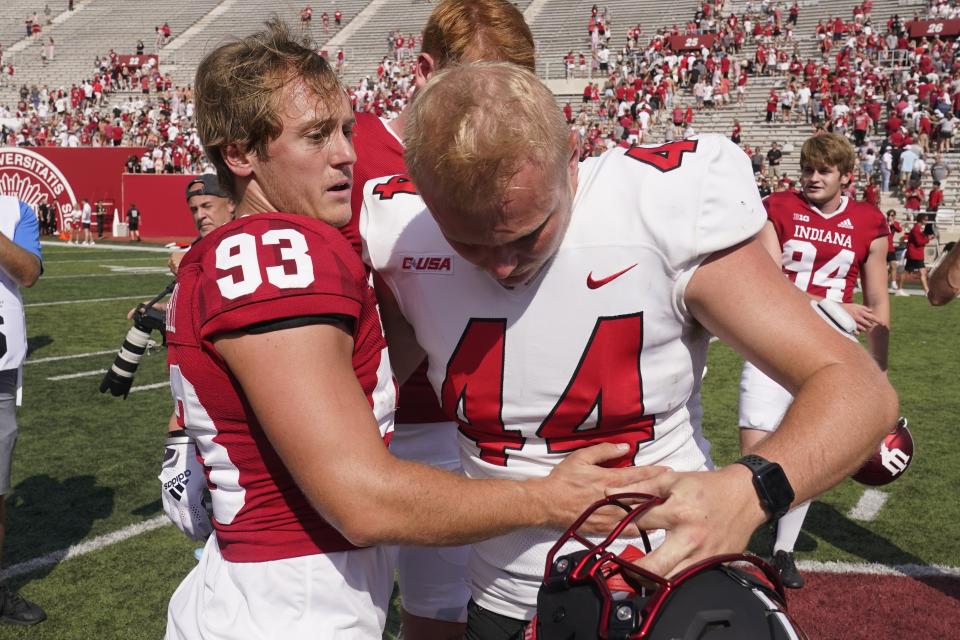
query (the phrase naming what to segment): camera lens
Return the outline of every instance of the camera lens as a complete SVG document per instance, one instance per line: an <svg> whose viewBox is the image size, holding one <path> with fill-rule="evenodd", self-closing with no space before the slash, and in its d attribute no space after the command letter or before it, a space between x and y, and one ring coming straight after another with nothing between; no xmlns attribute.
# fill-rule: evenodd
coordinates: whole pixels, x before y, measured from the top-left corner
<svg viewBox="0 0 960 640"><path fill-rule="evenodd" d="M126 397L132 384L133 377L146 350L151 335L135 325L129 330L119 351L111 367L104 376L100 386L100 392L104 394L108 391L115 397L121 396Z"/></svg>

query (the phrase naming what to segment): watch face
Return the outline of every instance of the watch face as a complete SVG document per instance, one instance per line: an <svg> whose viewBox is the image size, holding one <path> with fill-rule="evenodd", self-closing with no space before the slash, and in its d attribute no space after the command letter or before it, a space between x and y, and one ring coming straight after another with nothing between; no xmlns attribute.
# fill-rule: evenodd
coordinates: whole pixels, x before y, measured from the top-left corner
<svg viewBox="0 0 960 640"><path fill-rule="evenodd" d="M762 487L763 493L765 494L764 505L771 514L775 516L782 515L789 507L795 496L794 492L781 467L777 464L769 464L757 472L757 484L758 488Z"/></svg>

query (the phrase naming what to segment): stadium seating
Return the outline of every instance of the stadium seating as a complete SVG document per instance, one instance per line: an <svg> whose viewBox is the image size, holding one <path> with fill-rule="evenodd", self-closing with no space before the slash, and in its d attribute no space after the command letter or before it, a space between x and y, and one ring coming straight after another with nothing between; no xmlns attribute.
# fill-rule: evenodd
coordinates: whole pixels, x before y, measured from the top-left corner
<svg viewBox="0 0 960 640"><path fill-rule="evenodd" d="M4 48L14 56L16 71L16 86L0 89L0 104L15 105L17 88L21 83L44 85L54 88L70 86L92 76L94 72L93 60L97 56L103 56L112 48L119 54L135 54L138 40L143 40L146 53L155 53L155 40L154 27L168 22L173 29L173 40L219 4L219 0L156 0L134 3L115 0L91 0L76 5L76 9L60 22L44 29L40 38L34 41L25 41L21 38L11 46ZM54 61L44 65L41 59L42 43L51 35L56 42L56 56ZM17 19L22 23L27 13L23 12Z"/></svg>
<svg viewBox="0 0 960 640"><path fill-rule="evenodd" d="M299 12L308 2L304 0L283 0L265 3L261 0L228 0L229 8L224 11L222 5L213 11L199 28L173 40L168 46L170 53L168 59L173 66L163 68L172 72L175 85L182 86L193 83L193 77L197 66L205 54L219 43L232 37L245 35L259 30L268 18L276 16L286 21L294 29L300 30ZM371 3L367 0L344 0L336 3L313 3L314 12L309 34L323 50L328 41L337 35L332 15L335 5L343 14L342 30ZM323 32L320 15L325 9L330 17L330 29L328 35Z"/></svg>
<svg viewBox="0 0 960 640"><path fill-rule="evenodd" d="M589 63L591 46L588 30L591 3L549 0L532 21L531 27L537 46L537 74L544 78L564 78L562 58L568 51L573 50L575 54L581 51L586 55ZM670 12L664 11L664 3L659 0L615 0L598 4L607 9L612 28L611 50L620 49L625 41L628 29L638 24L642 26L645 38L649 38L657 29L669 27L675 24L682 25L684 21L693 15L698 5L698 0L677 0L670 2Z"/></svg>

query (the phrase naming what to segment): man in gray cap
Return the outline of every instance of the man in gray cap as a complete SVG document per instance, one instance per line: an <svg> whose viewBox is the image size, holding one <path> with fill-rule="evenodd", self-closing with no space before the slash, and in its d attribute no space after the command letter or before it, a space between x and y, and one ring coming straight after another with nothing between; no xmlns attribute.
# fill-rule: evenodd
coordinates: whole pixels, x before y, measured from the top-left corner
<svg viewBox="0 0 960 640"><path fill-rule="evenodd" d="M201 174L188 182L186 189L186 200L201 238L215 229L230 221L234 218L235 204L228 194L221 188L217 174ZM180 261L185 254L179 251L172 254L168 262L171 272L176 274Z"/></svg>
<svg viewBox="0 0 960 640"><path fill-rule="evenodd" d="M187 203L201 237L220 226L232 220L234 216L235 204L221 187L217 175L213 174L202 174L191 180L186 187L186 193Z"/></svg>

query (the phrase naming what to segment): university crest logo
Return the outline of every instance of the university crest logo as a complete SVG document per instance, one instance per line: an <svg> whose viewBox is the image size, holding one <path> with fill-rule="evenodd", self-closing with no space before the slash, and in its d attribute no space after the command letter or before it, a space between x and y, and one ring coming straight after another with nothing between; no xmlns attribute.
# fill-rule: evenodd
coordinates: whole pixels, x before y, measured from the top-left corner
<svg viewBox="0 0 960 640"><path fill-rule="evenodd" d="M76 205L76 198L71 186L62 173L52 162L35 152L25 148L5 147L0 149L0 195L13 196L37 209L40 203L57 204L61 215L71 215Z"/></svg>

